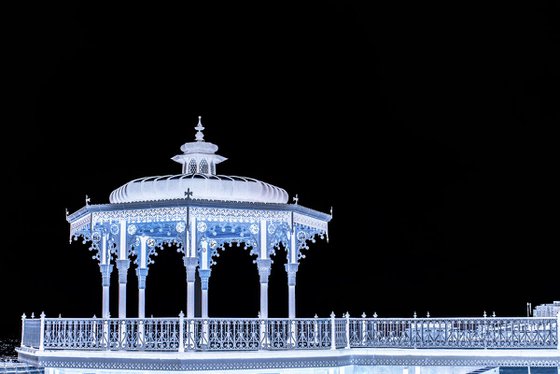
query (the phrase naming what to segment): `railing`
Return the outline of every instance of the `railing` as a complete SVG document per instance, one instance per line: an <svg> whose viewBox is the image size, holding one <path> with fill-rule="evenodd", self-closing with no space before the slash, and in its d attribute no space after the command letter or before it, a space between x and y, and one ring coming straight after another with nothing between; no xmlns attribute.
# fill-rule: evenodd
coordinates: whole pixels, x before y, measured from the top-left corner
<svg viewBox="0 0 560 374"><path fill-rule="evenodd" d="M461 349L492 348L510 348L523 349L558 348L558 324L556 318L435 318L389 319L380 318L368 319L350 319L350 347L384 347L407 348L457 348Z"/></svg>
<svg viewBox="0 0 560 374"><path fill-rule="evenodd" d="M335 318L334 313L330 318L284 319L232 318L186 319L182 315L177 318L78 319L56 318L23 318L22 346L42 350L117 350L140 351L230 351L330 349L375 347L382 348L507 349L559 349L559 326L557 318L485 318L350 318L348 314L341 318Z"/></svg>

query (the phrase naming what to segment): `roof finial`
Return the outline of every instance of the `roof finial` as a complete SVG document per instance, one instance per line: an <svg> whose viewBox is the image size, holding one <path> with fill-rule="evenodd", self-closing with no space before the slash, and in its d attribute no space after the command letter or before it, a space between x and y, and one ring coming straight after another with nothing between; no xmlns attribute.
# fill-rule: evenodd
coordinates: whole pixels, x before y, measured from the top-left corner
<svg viewBox="0 0 560 374"><path fill-rule="evenodd" d="M195 140L198 142L200 142L204 141L204 135L202 132L202 130L206 129L202 126L201 120L201 116L198 116L198 123L196 127L195 126L195 130L197 130L197 132L195 136Z"/></svg>

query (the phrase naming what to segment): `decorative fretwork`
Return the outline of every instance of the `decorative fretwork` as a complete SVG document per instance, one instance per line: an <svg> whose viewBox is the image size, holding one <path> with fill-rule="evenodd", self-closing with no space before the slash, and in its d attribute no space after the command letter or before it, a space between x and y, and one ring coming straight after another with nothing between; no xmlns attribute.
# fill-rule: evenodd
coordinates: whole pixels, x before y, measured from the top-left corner
<svg viewBox="0 0 560 374"><path fill-rule="evenodd" d="M208 167L208 163L205 158L200 161L199 172L202 174L208 174L209 169Z"/></svg>
<svg viewBox="0 0 560 374"><path fill-rule="evenodd" d="M259 256L259 249L258 241L259 225L255 223L207 222L199 221L197 223L198 242L197 247L197 253L202 264L204 256L202 256L202 251L208 251L208 255L205 257L207 262L206 264L208 268L216 264L215 259L220 256L220 251L225 250L226 246L241 247L246 250L250 249L251 256Z"/></svg>
<svg viewBox="0 0 560 374"><path fill-rule="evenodd" d="M267 249L269 255L274 255L275 251L281 248L287 249L289 245L289 237L290 227L287 222L267 222Z"/></svg>
<svg viewBox="0 0 560 374"><path fill-rule="evenodd" d="M197 173L197 166L196 161L195 159L191 159L189 163L188 175L189 174L193 174Z"/></svg>
<svg viewBox="0 0 560 374"><path fill-rule="evenodd" d="M313 227L309 226L305 226L300 224L296 224L295 227L297 259L305 258L305 254L302 253L302 250L306 250L309 249L309 244L316 242L317 238L324 239L326 234L325 231L319 230Z"/></svg>

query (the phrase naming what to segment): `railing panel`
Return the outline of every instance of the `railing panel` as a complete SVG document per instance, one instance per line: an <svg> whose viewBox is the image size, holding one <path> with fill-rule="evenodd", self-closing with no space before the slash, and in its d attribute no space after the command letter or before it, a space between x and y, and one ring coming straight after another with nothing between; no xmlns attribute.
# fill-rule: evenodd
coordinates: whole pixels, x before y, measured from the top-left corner
<svg viewBox="0 0 560 374"><path fill-rule="evenodd" d="M429 318L395 319L376 318L372 319L350 319L350 347L383 347L406 348L455 348L459 349L494 348L519 348L523 349L556 348L558 343L558 328L556 318L496 318Z"/></svg>
<svg viewBox="0 0 560 374"><path fill-rule="evenodd" d="M27 347L34 348L40 348L40 327L41 319L23 319L23 338L22 345Z"/></svg>
<svg viewBox="0 0 560 374"><path fill-rule="evenodd" d="M346 335L346 318L336 318L335 321L335 338L336 348L344 348L347 346Z"/></svg>
<svg viewBox="0 0 560 374"><path fill-rule="evenodd" d="M197 348L204 350L258 350L259 346L259 323L258 319L207 319L200 321L202 324L198 330L198 341Z"/></svg>

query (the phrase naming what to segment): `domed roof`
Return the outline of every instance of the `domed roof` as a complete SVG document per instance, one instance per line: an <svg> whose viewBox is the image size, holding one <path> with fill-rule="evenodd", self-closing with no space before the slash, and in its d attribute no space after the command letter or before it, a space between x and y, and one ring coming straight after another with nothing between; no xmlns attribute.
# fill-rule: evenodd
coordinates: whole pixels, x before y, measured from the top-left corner
<svg viewBox="0 0 560 374"><path fill-rule="evenodd" d="M219 149L216 145L203 141L201 118L199 117L195 142L185 143L181 148L183 154L176 155L171 159L183 165L183 174L140 178L129 182L113 191L110 196L110 203L122 203L179 199L196 199L264 203L287 203L289 194L283 189L252 178L233 176L216 175L215 170L217 164L227 159L214 153Z"/></svg>

